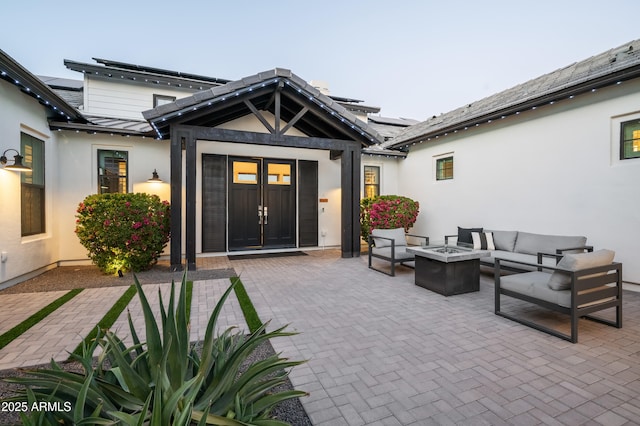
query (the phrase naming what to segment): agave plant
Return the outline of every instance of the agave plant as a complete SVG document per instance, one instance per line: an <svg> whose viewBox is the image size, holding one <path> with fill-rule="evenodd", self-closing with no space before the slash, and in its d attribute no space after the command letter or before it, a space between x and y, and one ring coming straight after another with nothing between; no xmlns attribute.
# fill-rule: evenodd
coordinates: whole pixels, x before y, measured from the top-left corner
<svg viewBox="0 0 640 426"><path fill-rule="evenodd" d="M232 327L215 336L217 319L224 303L235 286L235 282L230 285L216 305L209 319L200 355L194 344L189 343L189 325L186 302L186 276L184 276L176 304L175 297L175 282L171 286L171 293L166 310L160 294L160 323L155 318L137 277L135 282L139 295L145 320L146 342L141 342L129 314L128 319L133 345L128 347L113 331L99 332L96 339L83 347L82 354L71 356L83 366L83 373L64 371L53 359L50 368L30 371L28 377L6 379L26 387L13 401L49 401L63 403L70 400L73 410L33 414L23 417L24 424L50 424L54 422L66 424L184 425L190 424L232 426L244 425L279 426L287 423L273 419L270 413L274 406L285 400L305 396L304 392L296 390L275 392L274 388L285 381L289 370L303 361L290 361L277 355L252 363L242 372L241 367L251 353L262 343L274 337L290 336L296 333L284 332L286 326L267 332L267 322L249 336ZM103 350L94 360L94 355L99 346Z"/></svg>

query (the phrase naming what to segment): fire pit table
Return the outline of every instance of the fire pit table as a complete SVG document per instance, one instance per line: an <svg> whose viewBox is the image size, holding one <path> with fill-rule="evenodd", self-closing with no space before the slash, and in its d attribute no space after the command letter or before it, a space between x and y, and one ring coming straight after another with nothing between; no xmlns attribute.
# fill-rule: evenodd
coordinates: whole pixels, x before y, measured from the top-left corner
<svg viewBox="0 0 640 426"><path fill-rule="evenodd" d="M407 252L415 254L415 284L422 287L446 296L479 291L480 264L478 259L491 255L487 250L475 250L471 247L461 246L451 246L444 244L436 244L423 247L407 247Z"/></svg>

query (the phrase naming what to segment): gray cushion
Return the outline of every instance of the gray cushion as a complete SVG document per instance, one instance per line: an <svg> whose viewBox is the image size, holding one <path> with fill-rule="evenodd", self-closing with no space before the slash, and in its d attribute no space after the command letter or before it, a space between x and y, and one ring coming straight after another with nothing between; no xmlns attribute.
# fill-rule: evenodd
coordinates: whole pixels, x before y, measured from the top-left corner
<svg viewBox="0 0 640 426"><path fill-rule="evenodd" d="M571 307L571 292L568 290L559 291L553 290L547 285L551 274L547 272L535 271L524 273L500 277L500 287L506 289L513 291L517 293L526 295L558 305L565 307Z"/></svg>
<svg viewBox="0 0 640 426"><path fill-rule="evenodd" d="M536 234L524 232L518 232L517 238L514 251L522 253L535 254L539 252L550 253L554 253L558 249L581 247L586 246L586 237L582 236L563 236Z"/></svg>
<svg viewBox="0 0 640 426"><path fill-rule="evenodd" d="M517 231L502 231L486 230L486 232L492 232L493 234L494 245L496 250L502 250L512 252L514 251L515 246L518 233Z"/></svg>
<svg viewBox="0 0 640 426"><path fill-rule="evenodd" d="M375 238L377 236L394 239L396 247L401 246L407 246L406 238L404 228L397 228L395 229L375 229L370 233L374 238L374 242L376 247L379 248L391 246L391 241L386 239Z"/></svg>
<svg viewBox="0 0 640 426"><path fill-rule="evenodd" d="M501 266L511 267L523 270L530 270L532 271L537 269L537 267L513 263L509 263L508 260L513 260L537 264L537 255L526 254L522 253L516 253L502 250L490 251L491 257L484 257L480 259L480 263L486 265L490 264L494 266L496 257L497 258L501 259ZM555 258L543 257L542 261L542 265L555 266L556 264Z"/></svg>
<svg viewBox="0 0 640 426"><path fill-rule="evenodd" d="M405 246L395 246L395 255L394 260L414 260L414 255L406 251L407 247ZM379 248L377 247L372 248L372 254L378 256L382 256L391 259L391 246Z"/></svg>
<svg viewBox="0 0 640 426"><path fill-rule="evenodd" d="M574 254L568 254L563 257L558 264L559 267L573 271L580 270L612 264L615 254L612 250L601 249L593 252ZM571 278L568 273L561 271L553 271L548 282L548 287L553 290L566 290L570 289L571 283Z"/></svg>

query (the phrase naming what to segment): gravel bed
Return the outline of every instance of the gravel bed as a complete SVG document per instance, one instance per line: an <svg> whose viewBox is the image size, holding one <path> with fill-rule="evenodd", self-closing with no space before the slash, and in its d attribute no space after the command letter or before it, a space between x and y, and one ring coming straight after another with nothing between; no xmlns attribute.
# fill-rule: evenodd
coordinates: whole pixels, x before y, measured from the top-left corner
<svg viewBox="0 0 640 426"><path fill-rule="evenodd" d="M284 401L278 405L273 409L272 414L276 419L286 422L294 426L312 426L312 424L298 398ZM25 377L27 369L48 368L50 364L43 364L27 368L18 368L14 369L0 370L0 399L8 398L15 395L21 386L2 380L9 377ZM275 352L269 341L267 341L256 348L252 354L247 358L246 365L264 359L275 354ZM21 425L18 412L9 412L0 410L0 425ZM83 372L82 367L79 363L71 362L63 362L59 365L66 371ZM275 391L281 391L294 389L288 378L285 383L273 389Z"/></svg>

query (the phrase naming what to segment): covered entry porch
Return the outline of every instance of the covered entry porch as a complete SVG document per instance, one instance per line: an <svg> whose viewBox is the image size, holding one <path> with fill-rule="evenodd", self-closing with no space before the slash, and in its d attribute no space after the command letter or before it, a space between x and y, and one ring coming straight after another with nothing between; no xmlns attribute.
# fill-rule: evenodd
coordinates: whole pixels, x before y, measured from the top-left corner
<svg viewBox="0 0 640 426"><path fill-rule="evenodd" d="M298 195L303 185L305 194L314 194L313 199L303 201L301 197L296 198L297 211L295 215L299 224L302 218L308 218L318 211L317 176L313 181L313 168L306 165L303 173L295 149L320 150L326 152L327 158L340 162L340 246L342 257L354 257L360 254L359 212L361 149L380 142L380 136L364 122L355 117L338 102L323 94L287 70L277 69L204 91L143 113L162 139L170 139L172 228L170 251L172 269L179 270L186 266L190 270L195 269L199 225L210 230L214 227L217 238L213 245L221 250L219 229L223 227L225 236L232 232L228 218L230 213L228 196L233 179L229 178L228 157L227 168L218 167L218 178L208 176L221 187L214 190L213 201L197 190L207 177L203 168L201 177L197 172L205 158L198 146L210 142L241 144L246 148L245 159L253 158L251 146L287 148L292 151L287 160L296 160L294 168ZM197 219L206 201L224 206L225 210L213 224L198 223ZM250 115L260 125L260 129L229 128L228 124ZM287 239L282 233L290 232L290 228L283 227L270 237L279 240ZM314 240L313 236L299 236L296 244L303 246ZM259 203L252 214L258 219L258 207L264 224L264 206ZM227 251L235 246L227 237ZM225 152L207 152L211 155L225 156ZM317 218L314 230L316 245L318 232ZM256 248L265 246L263 237ZM244 248L252 246L246 239L244 244ZM226 181L220 181L224 173ZM269 179L268 173L261 178Z"/></svg>

